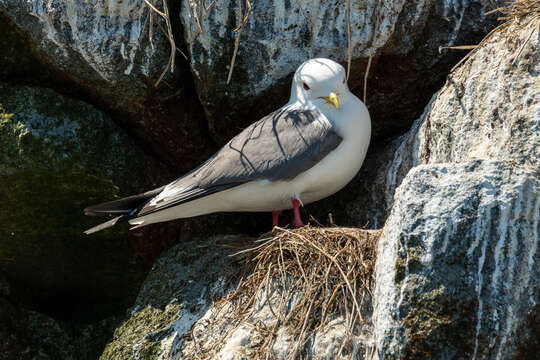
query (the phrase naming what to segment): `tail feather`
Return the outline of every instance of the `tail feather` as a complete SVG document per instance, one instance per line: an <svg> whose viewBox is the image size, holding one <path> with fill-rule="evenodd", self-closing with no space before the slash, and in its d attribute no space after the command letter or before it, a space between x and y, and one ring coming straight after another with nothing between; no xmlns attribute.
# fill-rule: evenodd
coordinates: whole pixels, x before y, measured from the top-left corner
<svg viewBox="0 0 540 360"><path fill-rule="evenodd" d="M108 202L88 207L84 209L84 214L87 215L97 216L110 215L121 215L85 231L84 233L88 235L113 226L118 223L124 222L137 217L137 214L144 205L152 198L158 194L163 190L163 187L140 194L113 201Z"/></svg>
<svg viewBox="0 0 540 360"><path fill-rule="evenodd" d="M84 214L92 216L111 215L126 214L131 213L134 209L138 208L141 204L145 203L158 194L162 191L164 187L160 187L151 191L108 202L88 207L84 209Z"/></svg>
<svg viewBox="0 0 540 360"><path fill-rule="evenodd" d="M116 217L106 222L100 224L85 231L83 232L88 235L89 235L102 230L113 226L120 221L121 222L125 221L121 218L125 217L125 215L121 215L121 216Z"/></svg>

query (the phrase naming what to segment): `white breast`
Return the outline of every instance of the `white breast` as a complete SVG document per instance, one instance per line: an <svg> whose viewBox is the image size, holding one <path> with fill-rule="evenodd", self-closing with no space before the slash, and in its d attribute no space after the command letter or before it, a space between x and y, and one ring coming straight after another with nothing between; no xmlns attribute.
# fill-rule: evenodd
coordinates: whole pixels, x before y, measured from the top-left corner
<svg viewBox="0 0 540 360"><path fill-rule="evenodd" d="M216 212L225 212L244 211L253 212L292 209L291 197L299 198L304 205L321 199L331 195L338 191L351 181L361 167L368 149L371 133L371 125L369 115L365 105L352 94L344 103L341 109L337 120L332 121L332 113L326 115L330 119L335 130L343 139L339 146L314 166L290 181L274 181L262 180L254 181L168 209L130 221L133 224L147 224L181 218L191 217Z"/></svg>

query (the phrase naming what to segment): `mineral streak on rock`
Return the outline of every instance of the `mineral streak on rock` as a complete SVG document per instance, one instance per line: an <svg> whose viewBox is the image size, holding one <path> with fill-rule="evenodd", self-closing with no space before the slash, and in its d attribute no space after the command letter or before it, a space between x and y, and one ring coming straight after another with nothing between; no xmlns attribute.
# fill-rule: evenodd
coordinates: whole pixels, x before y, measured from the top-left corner
<svg viewBox="0 0 540 360"><path fill-rule="evenodd" d="M155 83L166 67L170 53L169 42L161 29L165 25L158 15L153 18L152 43L149 38L150 24L148 7L143 0L113 1L72 1L60 0L32 1L0 0L0 30L7 28L11 44L7 43L7 58L0 61L9 69L0 72L0 80L7 79L17 84L24 83L50 87L62 93L82 99L108 112L134 136L148 154L154 155L179 173L187 172L211 155L215 149L207 134L204 112L194 91L188 63L182 58L177 61L174 74L167 72L163 82L156 88ZM48 75L44 81L37 77L35 73ZM173 2L170 6L171 12L180 5ZM182 33L177 25L173 31ZM183 45L178 38L178 48ZM14 73L20 75L15 80Z"/></svg>
<svg viewBox="0 0 540 360"><path fill-rule="evenodd" d="M538 335L533 327L524 325L539 300L540 254L538 247L540 224L540 183L537 172L529 168L518 166L514 162L477 160L460 164L431 164L418 166L411 171L397 190L396 201L379 242L374 317L376 343L380 358L475 358L479 359L514 358L519 348Z"/></svg>
<svg viewBox="0 0 540 360"><path fill-rule="evenodd" d="M450 74L444 87L434 95L422 114L413 124L411 130L387 147L392 159L378 166L370 179L375 179L376 188L383 191L366 191L362 193L360 199L367 194L376 198L369 201L386 204L386 209L390 209L394 200L394 192L410 169L418 165L449 162L456 163L479 159L508 160L540 171L540 134L539 130L540 116L540 82L538 76L540 72L539 39L538 27L513 24L496 33L485 43L462 65ZM356 216L369 218L371 223L382 224L388 214L380 213L362 215L361 210ZM521 55L516 61L515 57L522 46Z"/></svg>
<svg viewBox="0 0 540 360"><path fill-rule="evenodd" d="M159 31L155 32L154 42L156 46L154 50L145 35L148 25L148 10L143 1L134 0L122 1L99 1L99 5L91 1L67 1L63 0L45 1L28 1L0 0L0 12L12 20L29 39L37 56L46 64L90 93L99 97L110 106L118 110L125 110L133 106L139 106L144 97L147 85L140 77L156 77L167 63L164 54L163 37Z"/></svg>
<svg viewBox="0 0 540 360"><path fill-rule="evenodd" d="M333 0L327 1L314 0L300 1L253 1L249 18L241 32L233 32L247 13L244 1L221 1L207 2L208 8L204 8L199 1L186 1L181 12L185 40L191 56L191 67L200 98L207 113L211 135L221 143L232 134L227 127L231 123L238 123L239 119L246 118L241 126L285 102L290 76L298 65L308 58L327 57L345 63L348 57L348 38L346 1ZM378 121L373 123L376 136L400 133L406 130L421 108L443 80L442 76L457 59L457 53L439 54L438 46L451 46L459 42L475 43L487 32L491 19L483 15L490 7L486 2L474 0L437 2L427 1L408 2L403 0L363 1L350 1L350 30L352 69L349 84L357 94L362 95L363 77L369 56L374 56L369 84L368 105ZM226 85L235 40L240 35L240 42L231 83ZM387 105L399 98L399 111Z"/></svg>

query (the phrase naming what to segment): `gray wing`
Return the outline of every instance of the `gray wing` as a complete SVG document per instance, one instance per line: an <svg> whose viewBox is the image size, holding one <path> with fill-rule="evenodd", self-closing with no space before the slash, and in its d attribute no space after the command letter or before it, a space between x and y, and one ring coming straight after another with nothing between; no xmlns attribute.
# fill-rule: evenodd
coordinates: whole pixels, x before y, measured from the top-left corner
<svg viewBox="0 0 540 360"><path fill-rule="evenodd" d="M246 128L197 169L165 187L164 191L150 202L139 212L140 216L174 206L251 181L266 179L274 181L291 179L312 167L337 147L343 139L332 130L330 123L321 112L309 110L294 110L280 109Z"/></svg>

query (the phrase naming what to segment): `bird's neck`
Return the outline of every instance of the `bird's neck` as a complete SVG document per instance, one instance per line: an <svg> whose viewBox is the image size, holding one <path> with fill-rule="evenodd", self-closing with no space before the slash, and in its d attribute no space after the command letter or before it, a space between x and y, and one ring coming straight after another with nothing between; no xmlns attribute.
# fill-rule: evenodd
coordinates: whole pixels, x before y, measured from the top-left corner
<svg viewBox="0 0 540 360"><path fill-rule="evenodd" d="M355 96L351 93L341 95L340 97L341 107L339 111L332 109L326 110L325 114L338 134L345 139L351 137L356 138L369 139L371 134L371 123L368 111L365 105Z"/></svg>
<svg viewBox="0 0 540 360"><path fill-rule="evenodd" d="M369 114L365 105L355 96L351 92L340 95L340 111L326 104L321 104L321 101L316 102L311 100L305 100L291 97L291 100L284 106L290 110L312 110L321 112L328 120L333 129L343 138L354 137L364 137L369 139L371 132L371 124Z"/></svg>

